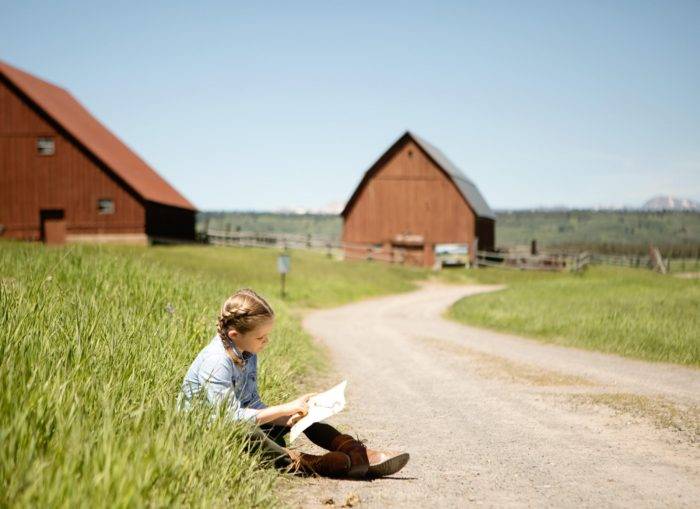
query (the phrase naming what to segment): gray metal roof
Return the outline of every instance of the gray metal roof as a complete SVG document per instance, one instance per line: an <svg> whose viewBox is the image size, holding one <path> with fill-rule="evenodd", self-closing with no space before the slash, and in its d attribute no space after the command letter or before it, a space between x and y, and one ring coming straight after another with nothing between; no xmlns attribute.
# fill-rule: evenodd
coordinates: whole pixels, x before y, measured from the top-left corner
<svg viewBox="0 0 700 509"><path fill-rule="evenodd" d="M463 196L472 208L477 216L495 219L495 214L489 206L475 184L451 161L447 157L443 152L422 138L411 132L406 132L444 171L448 173L460 191Z"/></svg>

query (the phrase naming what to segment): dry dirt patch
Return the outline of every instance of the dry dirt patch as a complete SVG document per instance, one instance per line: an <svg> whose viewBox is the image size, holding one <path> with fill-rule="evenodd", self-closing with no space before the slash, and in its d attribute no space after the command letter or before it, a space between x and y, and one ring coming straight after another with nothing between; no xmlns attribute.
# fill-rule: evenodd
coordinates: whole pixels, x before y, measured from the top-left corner
<svg viewBox="0 0 700 509"><path fill-rule="evenodd" d="M629 415L649 421L656 427L660 429L668 429L678 432L692 443L697 443L700 439L700 407L693 405L680 405L660 396L653 397L629 393L581 393L579 394L569 394L568 398L576 404L583 404L602 405L612 409L619 414Z"/></svg>
<svg viewBox="0 0 700 509"><path fill-rule="evenodd" d="M700 272L682 272L684 273L678 273L674 276L682 279L699 279L700 277Z"/></svg>
<svg viewBox="0 0 700 509"><path fill-rule="evenodd" d="M450 354L469 358L471 362L468 366L472 367L480 376L503 379L511 382L535 386L594 386L598 384L579 376L570 375L536 366L509 360L502 357L481 352L465 346L459 345L435 338L425 337L420 339L427 346Z"/></svg>

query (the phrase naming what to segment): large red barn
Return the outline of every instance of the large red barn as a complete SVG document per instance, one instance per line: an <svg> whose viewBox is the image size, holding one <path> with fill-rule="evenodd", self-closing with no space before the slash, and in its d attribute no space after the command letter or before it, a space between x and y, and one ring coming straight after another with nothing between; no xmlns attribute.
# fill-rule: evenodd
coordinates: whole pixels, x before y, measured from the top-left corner
<svg viewBox="0 0 700 509"><path fill-rule="evenodd" d="M370 248L395 259L394 254L400 251L402 260L418 265L429 266L435 264L435 246L450 244L467 245L472 258L475 246L483 250L493 250L495 241L495 215L473 182L464 175L440 150L411 132L406 132L368 169L343 210L343 240L347 257L364 257Z"/></svg>
<svg viewBox="0 0 700 509"><path fill-rule="evenodd" d="M66 90L0 61L0 236L4 237L60 243L64 241L115 241L141 243L173 239L190 240L194 238L195 207L93 116Z"/></svg>

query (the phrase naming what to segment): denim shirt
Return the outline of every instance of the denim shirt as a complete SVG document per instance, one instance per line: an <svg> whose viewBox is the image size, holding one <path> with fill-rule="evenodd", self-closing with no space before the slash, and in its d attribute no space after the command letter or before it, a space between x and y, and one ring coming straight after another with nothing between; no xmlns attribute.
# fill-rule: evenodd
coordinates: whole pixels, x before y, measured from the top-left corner
<svg viewBox="0 0 700 509"><path fill-rule="evenodd" d="M255 422L255 417L260 409L266 408L259 395L257 385L257 356L248 352L242 353L242 358L246 361L244 367L240 368L231 360L218 335L213 338L211 342L200 351L185 375L178 400L178 408L186 410L191 408L192 399L203 391L207 401L213 406L215 411L223 404L226 408L226 415L235 420L247 420ZM237 354L241 356L240 351L233 345Z"/></svg>

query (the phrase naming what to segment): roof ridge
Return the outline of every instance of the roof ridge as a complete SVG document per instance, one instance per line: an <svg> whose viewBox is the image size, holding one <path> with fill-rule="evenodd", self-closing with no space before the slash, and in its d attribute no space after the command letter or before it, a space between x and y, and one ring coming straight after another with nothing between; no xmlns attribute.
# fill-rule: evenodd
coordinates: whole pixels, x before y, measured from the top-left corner
<svg viewBox="0 0 700 509"><path fill-rule="evenodd" d="M477 216L495 219L495 214L479 191L475 183L470 179L439 149L415 133L407 129L365 172L360 182L346 204L341 214L345 216L350 210L359 192L375 168L385 163L386 158L403 143L408 139L413 140L421 149L439 168L443 170L452 181L459 192Z"/></svg>
<svg viewBox="0 0 700 509"><path fill-rule="evenodd" d="M412 132L408 131L406 132L417 142L421 145L426 145L429 150L436 153L440 158L444 159L446 163L449 163L450 168L442 168L444 169L456 177L461 178L469 182L473 183L455 163L440 149L422 137Z"/></svg>

